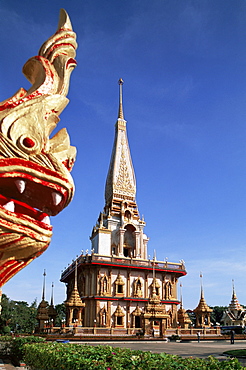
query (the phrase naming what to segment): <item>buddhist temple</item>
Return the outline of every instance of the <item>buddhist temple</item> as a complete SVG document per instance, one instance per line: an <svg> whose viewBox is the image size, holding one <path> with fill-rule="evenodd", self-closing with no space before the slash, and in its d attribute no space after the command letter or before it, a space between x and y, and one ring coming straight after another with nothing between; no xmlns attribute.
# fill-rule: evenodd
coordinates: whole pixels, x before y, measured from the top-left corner
<svg viewBox="0 0 246 370"><path fill-rule="evenodd" d="M66 326L73 325L73 315L72 311L81 312L77 322L78 327L93 327L100 328L102 332L111 332L133 333L140 329L146 334L154 331L160 335L164 335L166 328L177 328L177 307L179 302L177 295L177 283L179 278L186 275L184 261L177 262L157 261L156 256L152 258L148 257L147 246L149 239L144 231L146 224L145 220L140 217L136 200L136 180L127 135L127 122L124 117L123 108L123 80L119 79L119 103L118 116L115 126L115 137L105 187L105 206L92 230L91 238L91 252L87 251L83 253L70 265L62 272L61 281L67 285L67 294L66 305L68 312Z"/></svg>
<svg viewBox="0 0 246 370"><path fill-rule="evenodd" d="M244 308L240 305L235 291L234 282L233 285L232 298L228 308L223 313L222 320L221 318L222 325L227 326L240 326L245 327L246 323L246 312Z"/></svg>

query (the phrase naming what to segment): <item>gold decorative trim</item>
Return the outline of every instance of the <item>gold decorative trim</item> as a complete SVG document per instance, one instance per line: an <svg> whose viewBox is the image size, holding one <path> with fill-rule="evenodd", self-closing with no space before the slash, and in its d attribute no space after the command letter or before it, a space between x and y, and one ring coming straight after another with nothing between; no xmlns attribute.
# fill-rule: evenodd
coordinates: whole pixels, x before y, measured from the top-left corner
<svg viewBox="0 0 246 370"><path fill-rule="evenodd" d="M115 192L115 190L122 194L122 193L126 195L135 196L135 189L132 185L129 174L125 156L124 148L122 148L120 163L119 170L119 174L117 179L116 182L113 187Z"/></svg>

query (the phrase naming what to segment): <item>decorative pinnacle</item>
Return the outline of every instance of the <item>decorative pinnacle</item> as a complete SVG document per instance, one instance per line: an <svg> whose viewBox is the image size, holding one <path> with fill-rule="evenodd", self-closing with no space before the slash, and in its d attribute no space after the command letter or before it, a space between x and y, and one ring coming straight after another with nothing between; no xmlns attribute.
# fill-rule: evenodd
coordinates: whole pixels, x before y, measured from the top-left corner
<svg viewBox="0 0 246 370"><path fill-rule="evenodd" d="M204 298L203 287L203 281L202 280L203 276L201 271L200 273L200 278L201 292L201 298Z"/></svg>
<svg viewBox="0 0 246 370"><path fill-rule="evenodd" d="M124 120L123 108L122 97L122 87L124 82L122 78L120 78L118 82L119 86L119 109L118 118Z"/></svg>
<svg viewBox="0 0 246 370"><path fill-rule="evenodd" d="M180 283L180 309L183 309L183 305L182 292L182 283Z"/></svg>
<svg viewBox="0 0 246 370"><path fill-rule="evenodd" d="M52 285L51 296L51 300L50 304L52 307L54 303L53 296L53 292L54 284L52 281Z"/></svg>
<svg viewBox="0 0 246 370"><path fill-rule="evenodd" d="M44 270L43 277L44 275L43 284L43 289L42 300L45 300L45 283L46 271L44 268Z"/></svg>
<svg viewBox="0 0 246 370"><path fill-rule="evenodd" d="M74 289L77 289L77 260L76 258L75 265L75 276Z"/></svg>

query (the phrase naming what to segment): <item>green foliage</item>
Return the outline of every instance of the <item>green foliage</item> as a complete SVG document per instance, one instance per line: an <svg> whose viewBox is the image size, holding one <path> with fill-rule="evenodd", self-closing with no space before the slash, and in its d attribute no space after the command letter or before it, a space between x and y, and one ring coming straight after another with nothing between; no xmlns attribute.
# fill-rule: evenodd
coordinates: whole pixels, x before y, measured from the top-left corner
<svg viewBox="0 0 246 370"><path fill-rule="evenodd" d="M213 309L213 310L211 314L211 322L215 325L217 323L221 323L221 318L222 320L223 312L228 308L225 306L216 306L212 307L209 307Z"/></svg>
<svg viewBox="0 0 246 370"><path fill-rule="evenodd" d="M176 334L171 335L169 338L172 342L173 341L180 340L180 336Z"/></svg>
<svg viewBox="0 0 246 370"><path fill-rule="evenodd" d="M62 325L62 321L65 321L66 317L66 308L64 303L60 304L57 304L55 307L57 314L57 316L55 322L55 326L60 326Z"/></svg>
<svg viewBox="0 0 246 370"><path fill-rule="evenodd" d="M28 343L39 343L44 342L45 339L40 337L32 336L27 336L23 337L13 337L9 344L10 356L17 360L18 361L22 360L24 356L24 345Z"/></svg>
<svg viewBox="0 0 246 370"><path fill-rule="evenodd" d="M14 301L10 299L3 293L1 302L2 308L0 319L0 333L5 334L11 331L17 333L33 333L36 323L37 307L36 300L29 306L27 302L23 301Z"/></svg>
<svg viewBox="0 0 246 370"><path fill-rule="evenodd" d="M1 335L0 338L0 342L7 342L11 340L12 339L12 335L7 335L9 334L5 335Z"/></svg>
<svg viewBox="0 0 246 370"><path fill-rule="evenodd" d="M196 317L195 314L192 310L188 310L186 311L192 323L192 325L195 325L196 321Z"/></svg>
<svg viewBox="0 0 246 370"><path fill-rule="evenodd" d="M27 365L33 370L37 369L42 370L60 370L64 369L69 370L132 370L136 369L141 370L205 370L239 370L244 368L239 363L237 359L230 359L220 362L216 359L212 357L206 359L194 358L184 358L163 353L159 354L149 352L145 352L121 348L114 348L110 346L94 346L75 344L47 343L41 343L39 344L29 344L25 345L25 353L24 360Z"/></svg>
<svg viewBox="0 0 246 370"><path fill-rule="evenodd" d="M4 357L10 357L13 361L17 363L23 359L24 355L24 345L28 343L37 343L44 342L45 339L40 337L32 336L22 336L18 337L6 336L2 336L4 337L0 337L1 339L1 346L0 355Z"/></svg>
<svg viewBox="0 0 246 370"><path fill-rule="evenodd" d="M11 328L8 326L3 326L2 329L2 333L5 335L10 333L11 332Z"/></svg>
<svg viewBox="0 0 246 370"><path fill-rule="evenodd" d="M225 351L224 354L235 357L246 357L246 349L236 349L238 350L233 350Z"/></svg>

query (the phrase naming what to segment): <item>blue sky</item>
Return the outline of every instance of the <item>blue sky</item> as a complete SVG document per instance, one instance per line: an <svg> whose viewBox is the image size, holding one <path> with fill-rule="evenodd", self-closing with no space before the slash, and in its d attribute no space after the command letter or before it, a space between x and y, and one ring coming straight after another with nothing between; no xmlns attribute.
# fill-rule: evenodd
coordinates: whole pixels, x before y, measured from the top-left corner
<svg viewBox="0 0 246 370"><path fill-rule="evenodd" d="M202 271L205 296L208 305L228 305L231 299L233 278L239 302L246 305L246 295L244 282L246 269L246 230L245 226L246 204L245 144L246 134L246 1L212 0L195 1L191 0L106 0L34 1L0 0L1 31L0 36L1 53L0 70L0 101L5 100L21 86L28 88L29 84L21 72L23 64L38 52L40 46L56 30L60 7L65 8L70 16L79 46L76 57L78 64L72 75L69 94L70 103L62 114L59 128L67 127L72 141L79 151L72 174L76 185L75 199L62 213L52 219L54 234L49 249L7 283L3 290L11 299L31 302L36 298L41 299L43 269L47 272L46 299L50 300L51 282L55 284L54 294L55 304L65 300L65 286L59 282L61 271L82 250L90 249L90 233L104 204L104 187L113 143L114 129L118 111L118 78L124 78L123 96L124 114L127 121L128 134L137 182L137 201L140 213L144 215L147 225L145 231L150 239L148 251L152 257L155 248L159 260L166 259L173 262L185 259L188 276L182 278L184 307L193 309L197 306L200 294L200 271Z"/></svg>

